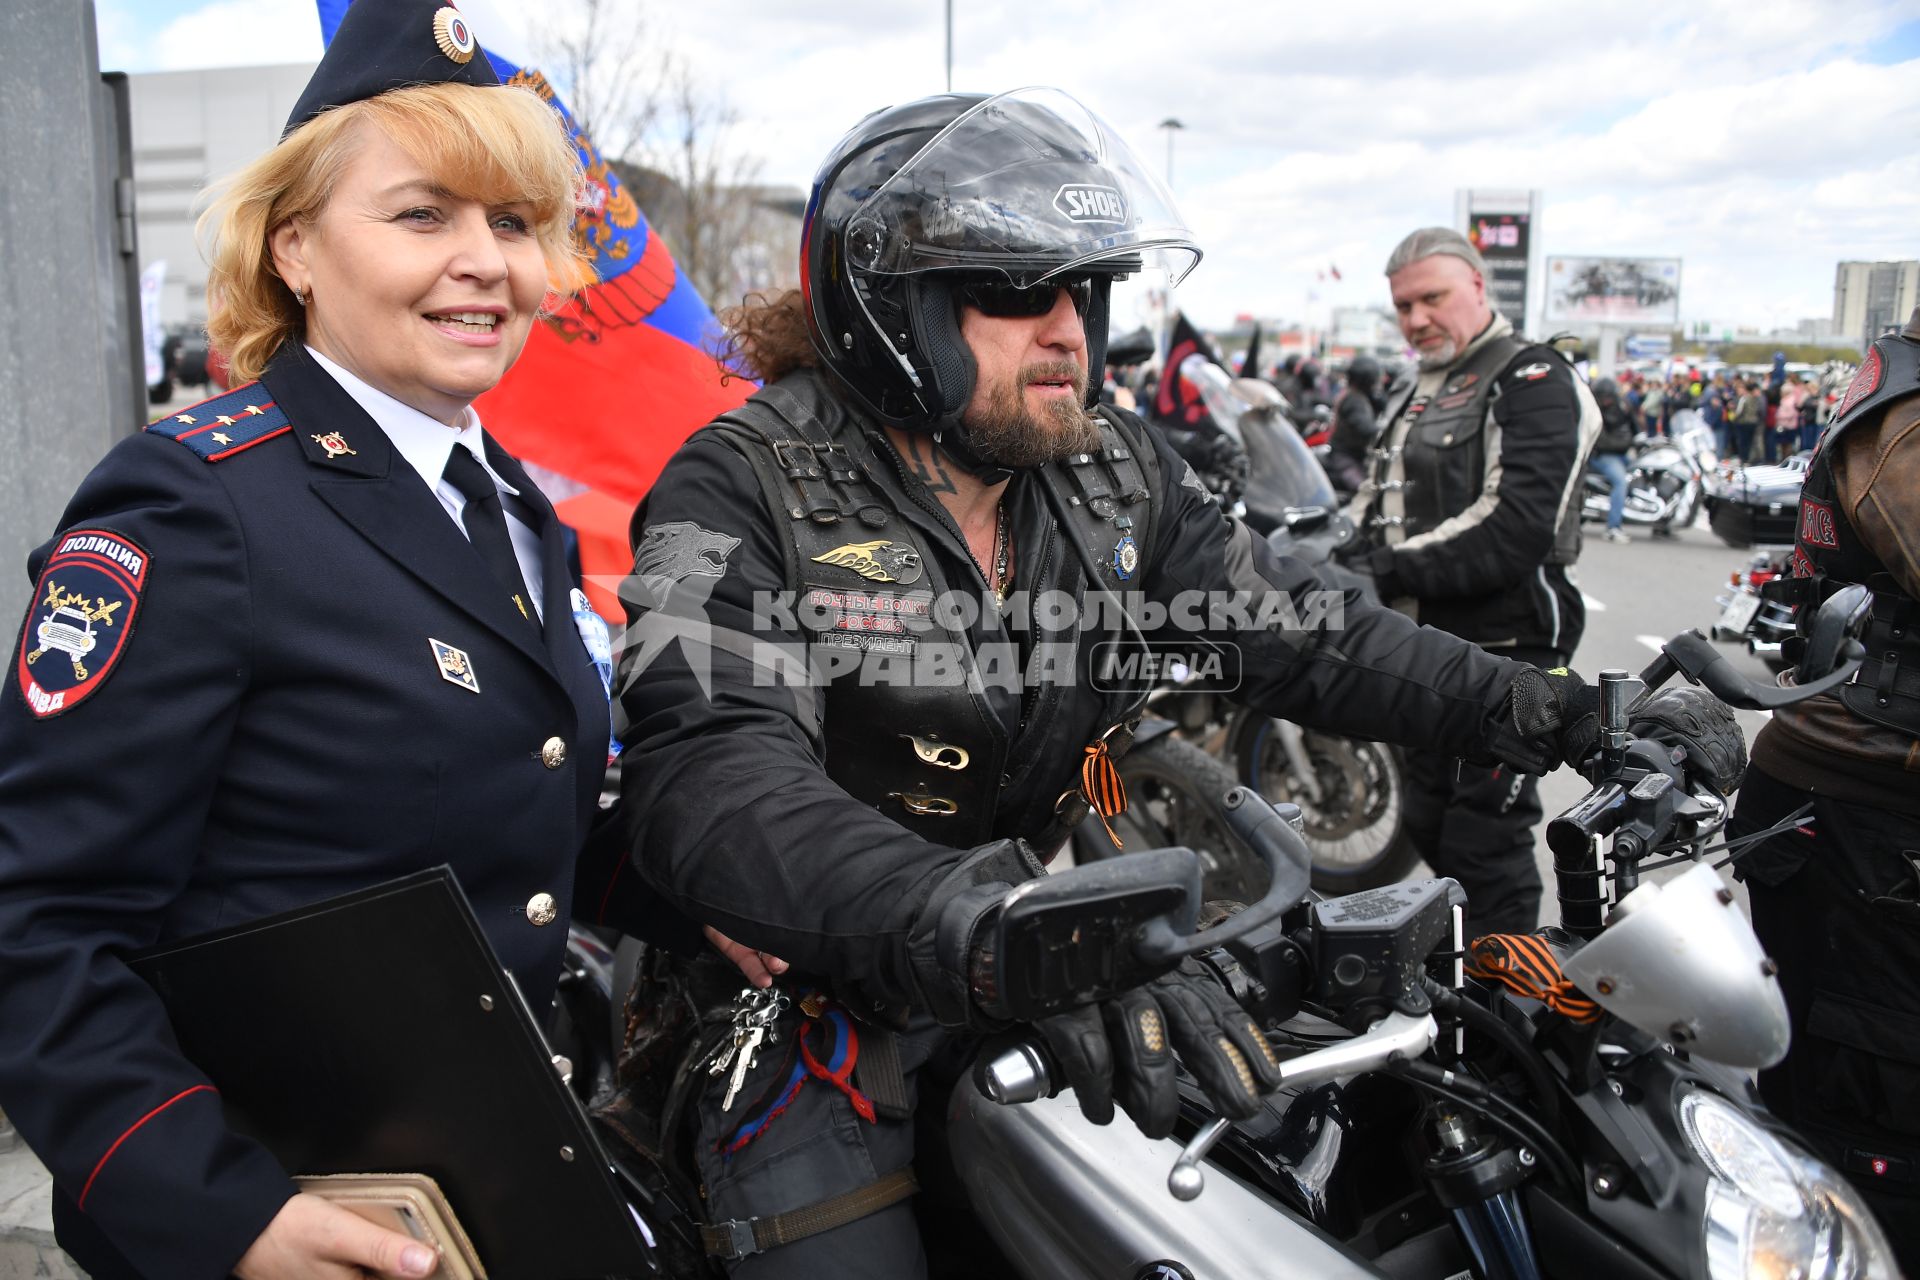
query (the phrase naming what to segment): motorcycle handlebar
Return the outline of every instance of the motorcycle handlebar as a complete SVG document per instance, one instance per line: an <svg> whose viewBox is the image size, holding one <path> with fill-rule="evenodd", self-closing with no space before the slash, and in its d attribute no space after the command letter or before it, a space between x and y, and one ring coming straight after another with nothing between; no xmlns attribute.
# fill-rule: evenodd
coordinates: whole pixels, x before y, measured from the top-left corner
<svg viewBox="0 0 1920 1280"><path fill-rule="evenodd" d="M1296 806L1288 805L1289 814L1283 814L1257 792L1245 787L1235 787L1220 800L1221 813L1229 828L1258 855L1268 868L1271 884L1262 898L1219 926L1184 937L1167 925L1149 926L1134 945L1135 956L1148 965L1163 964L1223 945L1271 922L1301 901L1311 889L1312 852L1290 821L1300 813Z"/></svg>

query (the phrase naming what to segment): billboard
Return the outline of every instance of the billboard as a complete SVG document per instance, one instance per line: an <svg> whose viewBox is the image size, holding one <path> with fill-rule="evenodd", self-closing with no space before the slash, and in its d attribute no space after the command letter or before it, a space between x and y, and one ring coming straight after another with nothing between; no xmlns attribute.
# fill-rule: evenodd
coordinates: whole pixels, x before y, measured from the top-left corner
<svg viewBox="0 0 1920 1280"><path fill-rule="evenodd" d="M1486 282L1489 304L1507 318L1517 331L1525 332L1528 288L1531 212L1476 212L1471 215L1466 235L1486 261L1490 275Z"/></svg>
<svg viewBox="0 0 1920 1280"><path fill-rule="evenodd" d="M1502 190L1462 189L1455 191L1455 228L1479 250L1488 267L1486 283L1489 304L1521 333L1531 333L1539 316L1537 297L1541 268L1541 192L1534 190Z"/></svg>
<svg viewBox="0 0 1920 1280"><path fill-rule="evenodd" d="M1546 318L1549 323L1592 323L1660 327L1678 327L1681 260L1675 258L1549 257L1546 264Z"/></svg>

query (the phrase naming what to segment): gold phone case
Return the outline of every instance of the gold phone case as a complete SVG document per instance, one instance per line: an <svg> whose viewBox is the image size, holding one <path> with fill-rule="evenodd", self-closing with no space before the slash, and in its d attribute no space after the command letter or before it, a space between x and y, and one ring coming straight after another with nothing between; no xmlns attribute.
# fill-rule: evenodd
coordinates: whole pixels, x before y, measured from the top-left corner
<svg viewBox="0 0 1920 1280"><path fill-rule="evenodd" d="M441 1260L437 1275L448 1280L487 1280L487 1272L436 1181L425 1174L350 1174L295 1177L294 1181L302 1191L333 1202L382 1227L405 1234L436 1250Z"/></svg>

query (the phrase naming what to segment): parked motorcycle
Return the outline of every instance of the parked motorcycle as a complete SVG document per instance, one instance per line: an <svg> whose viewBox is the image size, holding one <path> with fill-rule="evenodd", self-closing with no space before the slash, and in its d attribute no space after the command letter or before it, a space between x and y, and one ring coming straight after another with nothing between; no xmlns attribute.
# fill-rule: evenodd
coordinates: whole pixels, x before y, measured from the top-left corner
<svg viewBox="0 0 1920 1280"><path fill-rule="evenodd" d="M1231 703L1205 671L1177 671L1149 700L1150 720L1119 767L1134 808L1123 838L1127 849L1184 843L1202 854L1209 897L1246 900L1264 890L1266 874L1258 859L1212 816L1222 768L1276 803L1292 803L1302 810L1316 889L1338 893L1389 883L1409 873L1419 856L1404 828L1404 759L1398 747L1265 716ZM1324 469L1290 421L1284 399L1267 383L1234 378L1201 356L1185 359L1180 373L1201 391L1215 422L1243 448L1247 464L1234 511L1279 552L1311 563L1333 587L1358 589L1372 599L1372 582L1335 565L1331 553L1353 536L1352 526L1337 513L1337 499ZM1075 839L1076 857L1096 859L1113 851L1103 832L1082 829ZM1205 751L1225 763L1217 768L1202 764ZM1173 838L1200 832L1203 843Z"/></svg>
<svg viewBox="0 0 1920 1280"><path fill-rule="evenodd" d="M1675 529L1689 527L1697 517L1703 500L1705 479L1718 467L1713 434L1697 410L1684 410L1673 416L1669 437L1639 435L1628 468L1628 492L1622 513L1625 524L1650 527L1658 536L1668 535ZM1611 493L1607 478L1589 469L1583 479L1582 522L1605 524L1610 509Z"/></svg>
<svg viewBox="0 0 1920 1280"><path fill-rule="evenodd" d="M1728 590L1714 599L1720 613L1709 634L1712 639L1742 644L1776 674L1784 670L1787 664L1782 654L1782 643L1795 632L1794 607L1777 601L1764 599L1762 589L1767 583L1786 573L1791 548L1777 548L1755 554L1743 569L1731 571Z"/></svg>
<svg viewBox="0 0 1920 1280"><path fill-rule="evenodd" d="M1309 851L1287 824L1245 789L1224 798L1221 817L1269 863L1268 896L1210 931L1197 932L1199 870L1166 850L1055 875L998 923L1001 990L1018 989L1036 1012L1140 981L1195 956L1271 1035L1284 1083L1256 1118L1236 1125L1211 1114L1198 1091L1184 1090L1184 1140L1149 1141L1126 1125L1088 1126L1068 1097L1048 1097L1055 1073L1042 1048L1024 1039L980 1061L975 1086L954 1092L948 1134L975 1210L1018 1274L1033 1277L1604 1277L1893 1276L1899 1273L1883 1233L1850 1185L1761 1108L1747 1072L1784 1056L1789 1028L1780 987L1745 918L1708 863L1731 803L1694 780L1667 745L1628 734L1634 680L1612 670L1601 674L1602 728L1588 793L1549 825L1563 924L1542 937L1463 946L1459 890L1448 880L1407 883L1322 901L1307 894ZM1673 638L1640 679L1652 691L1680 673L1734 706L1771 709L1821 693L1848 679L1861 660L1855 631L1871 598L1854 587L1823 605L1808 647L1808 683L1780 690L1745 681L1697 631ZM1647 871L1693 862L1665 884L1641 881Z"/></svg>

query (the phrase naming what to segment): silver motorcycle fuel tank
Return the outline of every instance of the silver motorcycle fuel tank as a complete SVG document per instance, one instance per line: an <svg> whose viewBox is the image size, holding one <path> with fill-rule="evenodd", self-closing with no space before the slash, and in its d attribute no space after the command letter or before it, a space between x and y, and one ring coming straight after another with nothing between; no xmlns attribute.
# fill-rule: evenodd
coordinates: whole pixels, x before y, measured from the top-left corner
<svg viewBox="0 0 1920 1280"><path fill-rule="evenodd" d="M1216 1167L1208 1166L1205 1191L1195 1200L1181 1203L1168 1192L1167 1177L1183 1147L1176 1141L1146 1139L1121 1113L1107 1127L1088 1124L1070 1093L1020 1105L996 1105L965 1079L954 1090L949 1116L949 1136L956 1166L977 1211L1003 1251L1025 1276L1118 1280L1153 1275L1153 1263L1173 1261L1198 1280L1374 1277L1378 1274L1299 1218L1277 1207Z"/></svg>

